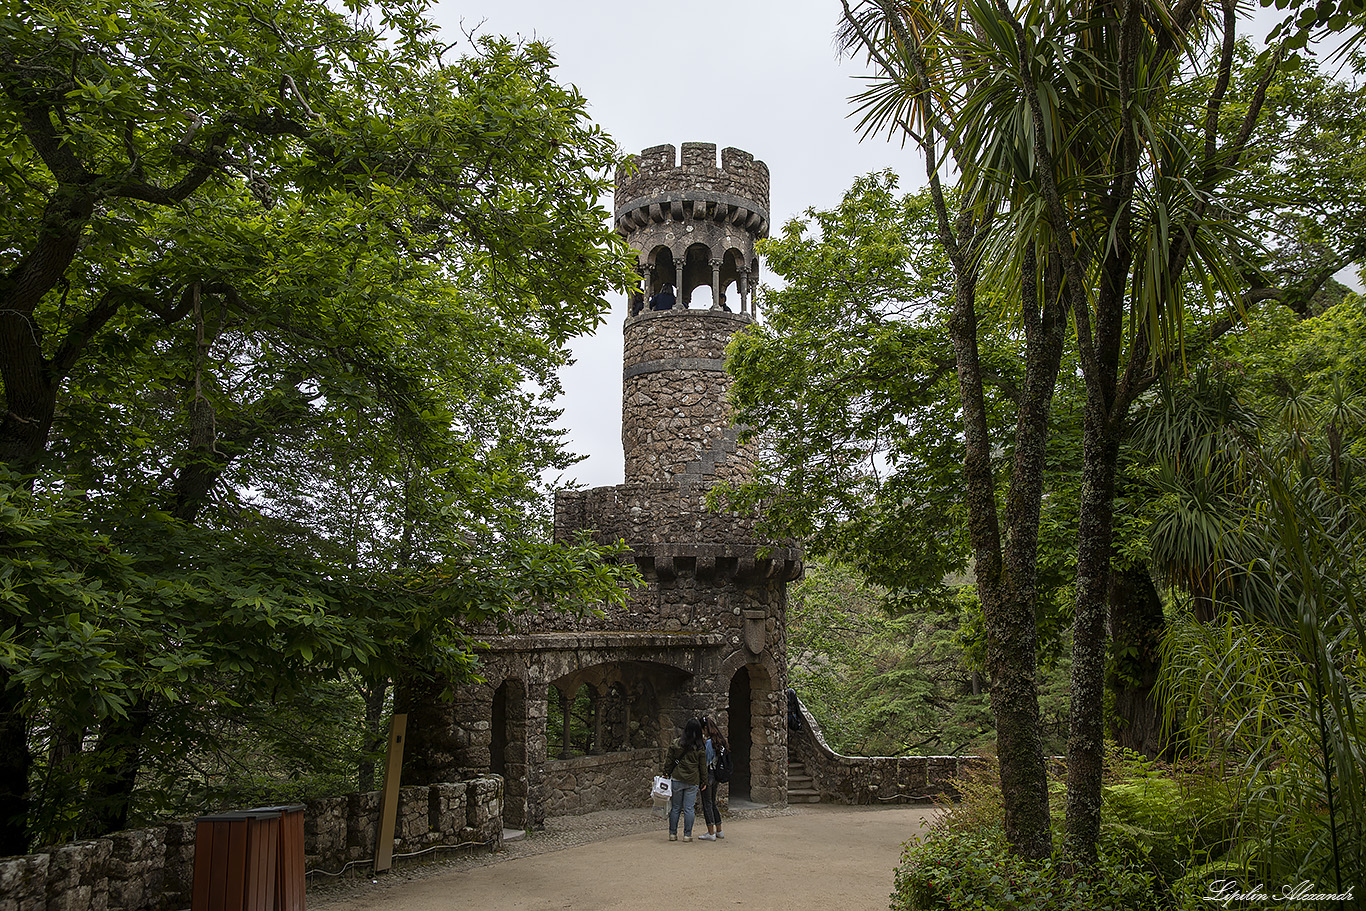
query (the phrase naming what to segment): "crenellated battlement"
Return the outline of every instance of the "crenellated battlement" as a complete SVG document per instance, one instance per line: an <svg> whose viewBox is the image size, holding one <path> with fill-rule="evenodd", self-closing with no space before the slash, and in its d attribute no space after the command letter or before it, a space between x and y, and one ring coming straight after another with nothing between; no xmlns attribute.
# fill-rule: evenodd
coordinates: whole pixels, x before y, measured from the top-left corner
<svg viewBox="0 0 1366 911"><path fill-rule="evenodd" d="M615 209L619 218L628 211L640 208L640 203L665 195L686 193L690 200L708 198L742 206L761 215L767 228L770 177L767 165L744 150L728 147L721 151L720 167L717 163L717 146L713 143L687 142L682 145L681 164L676 146L668 144L651 147L630 158L618 168L615 181Z"/></svg>

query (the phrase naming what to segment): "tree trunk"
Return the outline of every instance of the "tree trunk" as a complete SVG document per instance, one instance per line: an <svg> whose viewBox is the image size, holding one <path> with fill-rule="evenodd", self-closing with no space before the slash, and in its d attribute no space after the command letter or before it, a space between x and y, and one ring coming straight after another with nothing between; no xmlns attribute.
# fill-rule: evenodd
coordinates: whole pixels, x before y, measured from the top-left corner
<svg viewBox="0 0 1366 911"><path fill-rule="evenodd" d="M39 230L39 243L8 272L0 277L0 374L5 392L4 411L0 416L0 461L22 472L30 469L44 453L55 413L57 392L66 371L55 369L44 355L43 327L33 318L36 308L46 295L57 287L75 255L84 230L94 212L94 199L87 191L60 186L50 197ZM78 328L86 332L83 320Z"/></svg>
<svg viewBox="0 0 1366 911"><path fill-rule="evenodd" d="M386 736L383 726L383 714L388 687L388 680L381 680L374 683L366 684L363 688L365 708L366 729L371 739L372 751L385 748ZM375 789L375 761L367 757L358 764L358 779L359 791L364 793Z"/></svg>
<svg viewBox="0 0 1366 911"><path fill-rule="evenodd" d="M463 737L454 724L454 710L450 702L442 698L448 682L441 678L408 676L395 679L394 713L408 715L401 782L404 786L419 785L460 780L464 748Z"/></svg>
<svg viewBox="0 0 1366 911"><path fill-rule="evenodd" d="M107 769L93 781L87 793L84 833L86 837L97 837L127 828L132 795L140 769L144 736L149 725L152 711L150 701L144 697L130 707L127 718L108 718L102 724L97 751Z"/></svg>
<svg viewBox="0 0 1366 911"><path fill-rule="evenodd" d="M1112 569L1110 592L1110 629L1112 656L1110 684L1114 701L1113 737L1119 745L1152 759L1167 758L1168 751L1162 730L1162 713L1153 693L1160 669L1160 646L1165 626L1162 602L1146 565L1141 564L1123 569Z"/></svg>
<svg viewBox="0 0 1366 911"><path fill-rule="evenodd" d="M975 275L959 273L955 312L949 324L955 351L963 411L965 448L964 479L979 596L983 607L991 704L996 725L1005 832L1008 842L1020 856L1035 859L1047 857L1052 849L1047 781L1039 719L1036 672L1037 628L1035 616L1038 524L1048 416L1060 357L1062 333L1053 321L1043 331L1035 319L1026 353L1026 376L1017 426L1015 460L1006 511L1005 548L998 513L979 357L975 308ZM1038 302L1025 300L1026 310Z"/></svg>
<svg viewBox="0 0 1366 911"><path fill-rule="evenodd" d="M1070 720L1067 759L1067 850L1072 859L1084 865L1092 865L1097 857L1102 795L1104 748L1104 693L1106 654L1106 626L1112 540L1113 506L1119 437L1106 420L1109 409L1098 392L1088 391L1083 446L1083 469L1079 511L1078 554L1072 662Z"/></svg>

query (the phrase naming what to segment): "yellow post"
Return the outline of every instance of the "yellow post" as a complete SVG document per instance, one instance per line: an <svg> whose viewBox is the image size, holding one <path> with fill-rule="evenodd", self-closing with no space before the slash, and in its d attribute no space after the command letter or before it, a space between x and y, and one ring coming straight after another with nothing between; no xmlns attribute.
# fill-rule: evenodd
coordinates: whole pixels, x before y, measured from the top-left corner
<svg viewBox="0 0 1366 911"><path fill-rule="evenodd" d="M377 873L390 870L392 859L403 755L403 743L406 730L406 714L395 714L392 718L388 745L385 762L385 774L373 870Z"/></svg>

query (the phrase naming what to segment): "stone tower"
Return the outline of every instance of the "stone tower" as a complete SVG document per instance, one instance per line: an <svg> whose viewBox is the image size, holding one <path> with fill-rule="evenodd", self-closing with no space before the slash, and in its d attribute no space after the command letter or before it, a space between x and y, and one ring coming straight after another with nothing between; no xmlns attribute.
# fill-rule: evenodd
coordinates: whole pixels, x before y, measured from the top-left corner
<svg viewBox="0 0 1366 911"><path fill-rule="evenodd" d="M539 613L526 619L516 636L490 636L480 662L487 684L460 694L452 735L452 764L504 775L507 824L533 826L547 816L642 805L666 750L688 718L710 713L728 734L736 767L728 795L782 806L787 800L787 751L785 717L787 583L801 575L801 552L796 547L763 540L756 532L757 515L713 512L704 500L715 484L747 474L754 458L730 425L723 352L732 335L755 321L752 291L757 272L754 242L768 233L768 167L740 149L724 149L718 166L714 144L684 143L681 163L670 144L649 149L616 175L616 229L636 251L642 280L624 326L623 485L557 493L554 531L561 540L586 531L603 544L624 541L646 584L633 591L626 607L588 618ZM667 283L680 289L674 309L650 309L647 301Z"/></svg>
<svg viewBox="0 0 1366 911"><path fill-rule="evenodd" d="M766 165L739 149L725 148L718 170L714 144L684 143L680 165L671 144L648 149L617 173L615 219L617 231L637 253L642 282L625 326L622 431L626 481L730 480L749 471L753 454L737 452L737 431L729 426L726 398L729 380L724 371L724 350L732 334L755 319L751 291L759 270L754 243L768 232L769 175ZM670 310L651 310L646 302L667 283L677 286L677 304Z"/></svg>

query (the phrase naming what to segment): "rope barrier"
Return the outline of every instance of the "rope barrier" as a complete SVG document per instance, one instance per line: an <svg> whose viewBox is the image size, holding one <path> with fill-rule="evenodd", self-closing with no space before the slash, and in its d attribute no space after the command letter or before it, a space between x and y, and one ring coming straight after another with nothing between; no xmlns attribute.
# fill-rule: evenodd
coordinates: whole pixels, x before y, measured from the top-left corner
<svg viewBox="0 0 1366 911"><path fill-rule="evenodd" d="M417 857L439 850L472 847L487 847L493 843L493 839L482 841L465 842L454 844L434 845L419 851L393 854L394 859ZM335 872L318 869L309 870L305 871L305 876L318 875L333 877L340 876L352 867L361 864L368 864L373 865L374 861L370 858L351 861Z"/></svg>

